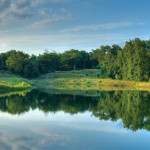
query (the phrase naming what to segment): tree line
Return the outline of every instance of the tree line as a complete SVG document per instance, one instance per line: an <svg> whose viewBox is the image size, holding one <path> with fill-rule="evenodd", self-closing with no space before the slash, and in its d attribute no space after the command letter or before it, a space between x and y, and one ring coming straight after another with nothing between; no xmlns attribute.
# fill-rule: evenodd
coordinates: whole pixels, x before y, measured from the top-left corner
<svg viewBox="0 0 150 150"><path fill-rule="evenodd" d="M100 66L107 72L108 76L114 79L141 81L149 81L150 79L150 40L148 41L141 40L138 38L134 38L136 39L125 42L125 46L122 48L117 45L107 46L101 46L100 49L97 50L97 56Z"/></svg>
<svg viewBox="0 0 150 150"><path fill-rule="evenodd" d="M41 56L41 53L39 56L31 55L31 56L21 51L12 50L5 53L1 53L0 56L0 70L7 70L14 74L20 75L20 76L28 78L32 78L36 77L41 74L44 74L56 71L65 71L77 69L86 69L94 67L97 67L98 63L98 62L96 59L92 58L92 54L85 51L81 51L72 49L68 51L66 51L63 53L56 53L55 51L51 52L44 52Z"/></svg>
<svg viewBox="0 0 150 150"><path fill-rule="evenodd" d="M115 79L125 80L144 81L150 81L150 40L141 40L138 38L133 39L135 40L126 41L124 47L122 48L118 45L115 44L111 46L105 45L107 46L102 46L98 49L92 50L91 52L87 52L83 50L79 51L74 49L69 50L62 53L58 53L54 51L52 52L45 52L39 56L31 55L31 56L23 52L14 50L9 51L5 53L0 53L0 70L8 70L12 73L20 75L27 78L33 78L38 76L38 75L56 71L65 71L69 70L82 69L101 68L101 70L107 73L108 77Z"/></svg>

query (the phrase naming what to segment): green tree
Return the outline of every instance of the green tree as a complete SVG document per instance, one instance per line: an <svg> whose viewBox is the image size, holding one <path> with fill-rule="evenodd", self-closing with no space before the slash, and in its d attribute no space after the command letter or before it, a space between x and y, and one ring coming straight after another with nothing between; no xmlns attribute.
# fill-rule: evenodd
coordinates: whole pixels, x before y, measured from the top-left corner
<svg viewBox="0 0 150 150"><path fill-rule="evenodd" d="M6 66L8 69L9 70L13 73L21 75L23 75L24 71L24 67L27 62L29 59L29 55L24 53L20 51L12 51L11 54L6 61Z"/></svg>
<svg viewBox="0 0 150 150"><path fill-rule="evenodd" d="M24 72L23 76L27 78L34 78L38 76L40 74L39 69L39 65L37 57L34 55L32 55L26 63L23 71Z"/></svg>
<svg viewBox="0 0 150 150"><path fill-rule="evenodd" d="M79 51L77 50L72 49L69 51L65 51L65 52L61 54L61 68L59 69L64 70L73 70L77 69L80 65L80 62L82 57Z"/></svg>
<svg viewBox="0 0 150 150"><path fill-rule="evenodd" d="M58 54L55 52L47 53L49 52L42 54L44 55L39 55L38 58L39 67L39 71L41 74L55 71L59 69L60 65L60 58L59 54Z"/></svg>

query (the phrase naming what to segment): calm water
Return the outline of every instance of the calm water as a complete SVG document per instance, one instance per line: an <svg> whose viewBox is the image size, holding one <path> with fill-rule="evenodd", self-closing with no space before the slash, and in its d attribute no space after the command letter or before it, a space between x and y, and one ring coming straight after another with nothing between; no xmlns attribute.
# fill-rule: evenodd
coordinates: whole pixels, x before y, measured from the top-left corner
<svg viewBox="0 0 150 150"><path fill-rule="evenodd" d="M39 90L34 90L24 95L15 95L3 97L0 98L0 150L150 150L150 92L129 91L119 92L97 92L97 95L90 96L90 94L84 96L80 96L63 94L50 94L38 91Z"/></svg>

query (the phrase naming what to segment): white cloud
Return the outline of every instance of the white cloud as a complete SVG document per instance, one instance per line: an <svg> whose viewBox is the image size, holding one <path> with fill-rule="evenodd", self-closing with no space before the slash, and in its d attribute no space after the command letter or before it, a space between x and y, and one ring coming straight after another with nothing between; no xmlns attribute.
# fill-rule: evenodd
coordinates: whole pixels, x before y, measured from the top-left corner
<svg viewBox="0 0 150 150"><path fill-rule="evenodd" d="M71 128L79 130L81 130L85 131L83 130L90 131L105 132L112 133L121 134L125 134L130 132L125 129L123 128L114 127L106 125L108 126L104 125L106 126L95 126L97 125L93 126L85 126L87 127L76 124L72 125L73 124L69 125L71 124L62 124L62 126L64 126L68 128Z"/></svg>
<svg viewBox="0 0 150 150"><path fill-rule="evenodd" d="M142 26L146 24L143 22L140 22L137 24Z"/></svg>
<svg viewBox="0 0 150 150"><path fill-rule="evenodd" d="M33 24L32 25L33 27L37 27L37 28L49 25L57 22L61 22L66 20L70 20L72 18L69 16L55 16L57 17L52 17L52 18L40 21Z"/></svg>
<svg viewBox="0 0 150 150"><path fill-rule="evenodd" d="M21 135L15 136L17 135L12 134L8 131L2 131L0 134L1 135L0 138L0 149L5 150L9 150L7 149L14 150L18 150L20 149L25 150L29 150L30 148L27 144L28 141L33 140L32 138L27 135Z"/></svg>
<svg viewBox="0 0 150 150"><path fill-rule="evenodd" d="M115 23L111 23L101 24L93 25L95 24L89 25L83 25L75 27L69 29L65 29L60 32L75 32L83 30L97 30L101 29L106 30L110 30L123 27L127 27L133 25L133 23L131 22L117 22Z"/></svg>
<svg viewBox="0 0 150 150"><path fill-rule="evenodd" d="M68 11L64 8L59 9L62 11L60 12L64 12Z"/></svg>
<svg viewBox="0 0 150 150"><path fill-rule="evenodd" d="M51 138L56 140L57 138L57 140L60 139L67 139L69 140L73 137L68 135L67 135L54 132L40 128L34 128L36 127L32 128L30 129L32 133L33 132L40 135L41 136L46 136L51 137Z"/></svg>
<svg viewBox="0 0 150 150"><path fill-rule="evenodd" d="M64 33L62 34L43 35L35 36L37 35L19 36L15 35L15 36L4 37L0 37L1 45L0 45L2 50L8 50L12 49L21 50L25 51L31 54L31 53L38 54L44 52L41 50L44 50L46 48L50 50L62 51L71 49L71 48L87 50L89 51L92 49L98 48L101 45L109 44L113 44L116 43L117 45L119 40L121 42L127 40L130 38L120 34L68 34ZM2 43L3 45L5 47L2 47Z"/></svg>
<svg viewBox="0 0 150 150"><path fill-rule="evenodd" d="M30 1L25 0L19 1L21 0L2 0L0 3L0 20L2 23L13 19L16 18L20 19L24 19L32 16L34 14L29 13L28 14L26 10L31 6L31 5Z"/></svg>
<svg viewBox="0 0 150 150"><path fill-rule="evenodd" d="M32 5L35 6L40 5L46 3L61 3L59 2L64 3L72 1L73 0L32 0Z"/></svg>
<svg viewBox="0 0 150 150"><path fill-rule="evenodd" d="M0 22L4 23L11 20L18 19L24 19L35 16L37 17L39 10L43 9L44 6L42 6L43 4L60 3L68 2L71 0L29 0L31 1L27 0L0 0ZM41 15L45 14L43 13L45 12L41 12Z"/></svg>

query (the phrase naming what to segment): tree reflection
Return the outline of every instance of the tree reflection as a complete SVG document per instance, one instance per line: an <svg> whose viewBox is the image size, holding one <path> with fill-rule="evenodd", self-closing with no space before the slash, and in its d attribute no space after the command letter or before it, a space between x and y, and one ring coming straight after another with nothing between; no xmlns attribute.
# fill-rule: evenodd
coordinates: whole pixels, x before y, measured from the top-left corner
<svg viewBox="0 0 150 150"><path fill-rule="evenodd" d="M124 127L131 129L134 131L144 128L149 129L145 126L148 126L150 118L150 94L149 92L129 91L125 91L121 92L108 92L99 102L97 106L97 108L92 110L93 114L101 119L107 120L110 119L113 121L120 119L122 119Z"/></svg>
<svg viewBox="0 0 150 150"><path fill-rule="evenodd" d="M132 130L135 131L139 129L145 129L149 131L150 131L150 92L146 91L145 92L137 91L127 91L107 92L105 91L101 92L99 97L93 97L77 96L61 94L46 94L46 93L35 90L34 90L24 96L14 95L7 97L0 98L0 109L1 111L19 115L23 113L27 112L31 109L33 110L38 108L38 109L43 111L45 113L52 112L63 111L67 113L74 114L80 112L91 111L94 116L99 118L101 120L106 120L117 121L118 119L122 119L122 120L124 127Z"/></svg>

